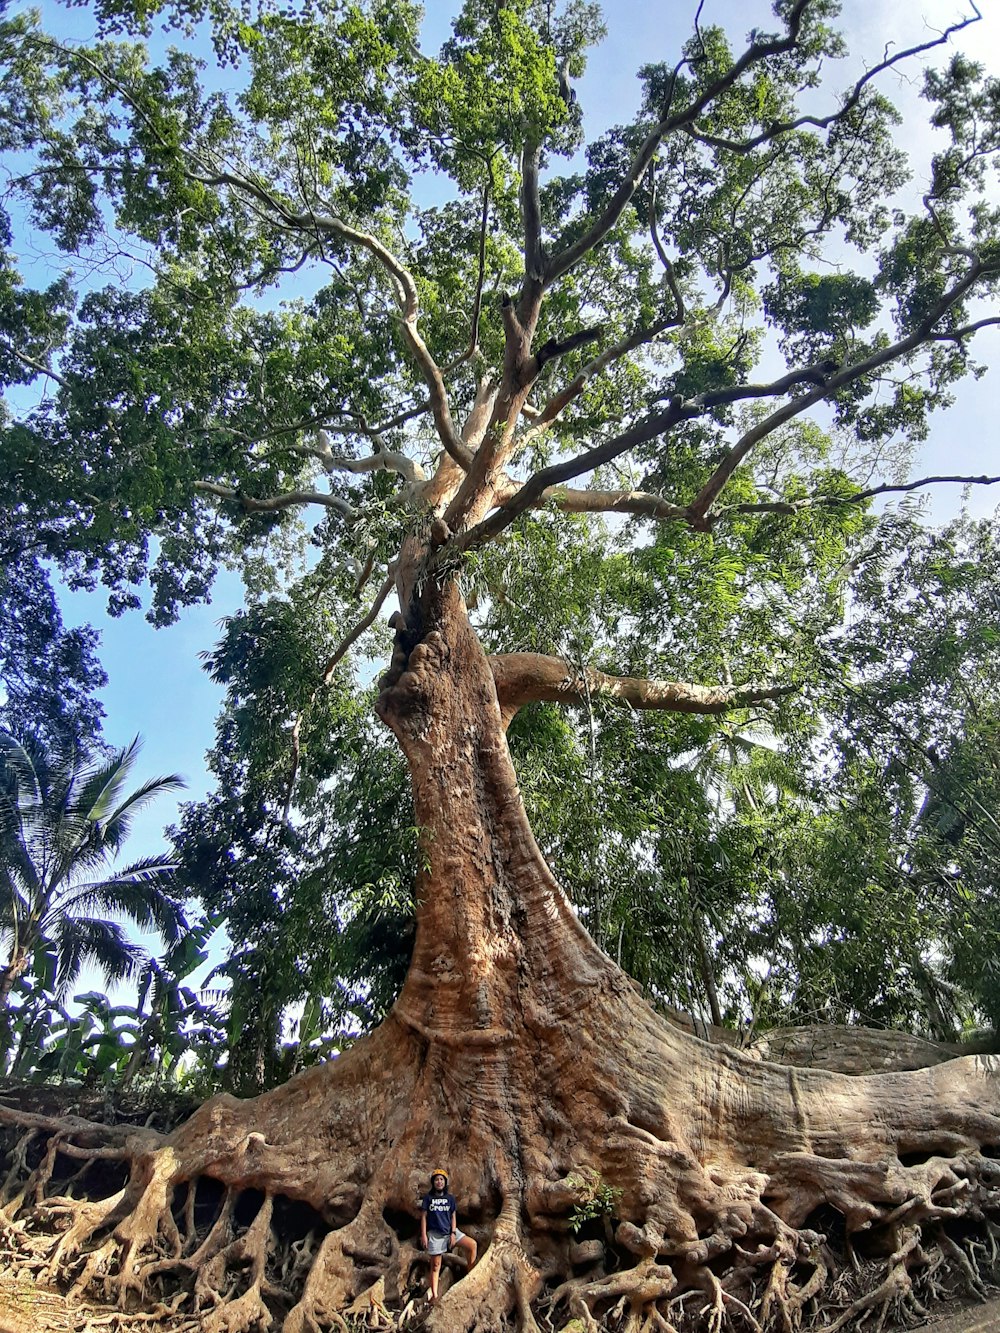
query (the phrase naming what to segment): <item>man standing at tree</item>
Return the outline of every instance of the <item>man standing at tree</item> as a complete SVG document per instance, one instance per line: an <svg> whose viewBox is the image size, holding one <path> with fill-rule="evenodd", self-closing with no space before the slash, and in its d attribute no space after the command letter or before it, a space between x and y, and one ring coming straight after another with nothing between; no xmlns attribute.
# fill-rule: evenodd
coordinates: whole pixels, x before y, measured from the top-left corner
<svg viewBox="0 0 1000 1333"><path fill-rule="evenodd" d="M439 1168L433 1171L431 1179L431 1191L423 1197L421 1204L421 1245L431 1255L429 1300L433 1305L438 1299L438 1286L442 1255L453 1248L460 1249L465 1253L469 1270L475 1265L477 1254L477 1243L457 1229L456 1200L447 1190L447 1172Z"/></svg>

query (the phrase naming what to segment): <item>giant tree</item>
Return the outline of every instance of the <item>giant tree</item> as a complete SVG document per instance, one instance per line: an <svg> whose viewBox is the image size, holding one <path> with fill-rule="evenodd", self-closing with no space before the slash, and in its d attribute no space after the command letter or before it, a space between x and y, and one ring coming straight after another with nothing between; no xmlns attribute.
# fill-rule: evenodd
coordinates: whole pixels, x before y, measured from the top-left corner
<svg viewBox="0 0 1000 1333"><path fill-rule="evenodd" d="M100 39L67 45L20 16L2 28L8 102L0 117L21 218L92 263L77 306L59 292L59 337L11 322L16 365L47 379L49 390L3 437L18 482L11 503L55 515L68 552L128 603L152 553L153 619L205 594L219 561L235 562L259 591L270 554L290 556L290 516L302 512L344 617L325 663L288 728L299 749L309 712L391 601L394 644L375 707L408 762L419 845L415 946L403 989L382 1026L342 1056L249 1103L217 1098L169 1138L33 1120L61 1136L35 1173L36 1214L63 1219L49 1268L122 1297L179 1286L203 1329L249 1330L282 1313L287 1333L338 1325L346 1308L399 1308L417 1262L415 1202L430 1163L445 1158L483 1260L428 1317L434 1328L534 1327L533 1309L665 1331L695 1321L794 1327L808 1310L841 1304L833 1329L939 1284L946 1269L978 1282L963 1227L993 1228L1000 1097L991 1069L967 1059L915 1074L858 1079L755 1063L665 1026L571 911L530 830L504 732L523 706L609 699L628 708L705 716L765 704L794 711L795 664L832 613L834 571L868 498L899 485L887 443L919 439L963 372L1000 276L1000 218L988 192L999 134L997 84L958 54L925 81L941 152L920 167L927 194L914 205L883 79L953 34L880 52L832 91L827 82L843 49L832 0L779 0L741 44L696 18L690 42L642 70L640 114L585 146L573 86L600 25L590 6L467 1L438 57L420 51L416 10L378 1L248 15L218 3L162 11L222 62L206 74L191 54L136 42L158 7L99 4ZM125 1185L97 1202L44 1198L62 1153L124 1163ZM603 1202L617 1224L577 1240L569 1224ZM835 1282L844 1237L858 1262ZM489 655L476 630L494 626Z"/></svg>

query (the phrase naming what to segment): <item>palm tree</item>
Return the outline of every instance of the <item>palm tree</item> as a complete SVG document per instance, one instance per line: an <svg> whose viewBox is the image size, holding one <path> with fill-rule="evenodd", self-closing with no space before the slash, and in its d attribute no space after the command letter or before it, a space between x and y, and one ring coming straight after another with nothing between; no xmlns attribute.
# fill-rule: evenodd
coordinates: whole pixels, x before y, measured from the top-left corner
<svg viewBox="0 0 1000 1333"><path fill-rule="evenodd" d="M146 958L145 951L129 941L115 917L126 917L140 927L156 929L167 943L176 940L186 924L179 905L167 890L176 866L169 856L146 857L118 869L113 864L128 836L134 815L158 795L185 785L177 775L149 780L128 794L125 789L139 754L139 738L107 759L89 760L75 744L49 748L37 736L16 737L0 730L0 936L9 941L6 963L0 969L0 1049L5 1050L10 990L38 958L46 954L54 965L55 992L63 996L86 962L97 964L109 982L131 977Z"/></svg>

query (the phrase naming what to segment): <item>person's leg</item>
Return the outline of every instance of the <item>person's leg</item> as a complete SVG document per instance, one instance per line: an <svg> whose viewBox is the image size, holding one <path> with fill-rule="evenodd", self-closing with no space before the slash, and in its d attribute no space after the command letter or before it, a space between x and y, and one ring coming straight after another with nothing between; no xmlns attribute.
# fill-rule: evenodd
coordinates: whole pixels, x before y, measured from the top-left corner
<svg viewBox="0 0 1000 1333"><path fill-rule="evenodd" d="M461 1239L456 1242L455 1249L460 1250L464 1253L469 1270L475 1265L477 1257L477 1243L473 1238L467 1235L463 1235Z"/></svg>
<svg viewBox="0 0 1000 1333"><path fill-rule="evenodd" d="M438 1298L438 1293L439 1275L442 1261L442 1257L438 1253L430 1256L430 1301L435 1302Z"/></svg>

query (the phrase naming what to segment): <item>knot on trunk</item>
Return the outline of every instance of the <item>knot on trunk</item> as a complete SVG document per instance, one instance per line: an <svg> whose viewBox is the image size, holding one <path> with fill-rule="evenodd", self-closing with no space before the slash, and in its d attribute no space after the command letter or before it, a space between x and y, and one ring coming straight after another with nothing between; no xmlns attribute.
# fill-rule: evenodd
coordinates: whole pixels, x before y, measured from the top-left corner
<svg viewBox="0 0 1000 1333"><path fill-rule="evenodd" d="M421 631L411 629L400 617L396 617L394 648L389 668L380 681L380 692L376 705L377 714L402 738L404 725L407 733L423 734L429 720L434 683L448 665L451 653L443 635L434 629L421 636Z"/></svg>

